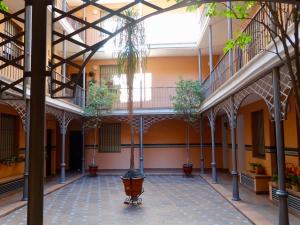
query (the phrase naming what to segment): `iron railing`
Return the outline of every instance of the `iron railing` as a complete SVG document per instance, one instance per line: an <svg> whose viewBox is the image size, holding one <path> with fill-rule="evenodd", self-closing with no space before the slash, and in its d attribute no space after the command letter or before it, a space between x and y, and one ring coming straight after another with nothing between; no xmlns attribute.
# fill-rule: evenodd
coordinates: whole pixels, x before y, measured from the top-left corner
<svg viewBox="0 0 300 225"><path fill-rule="evenodd" d="M172 100L171 100L174 95L175 97L176 92L176 88L174 87L151 87L147 88L134 88L133 91L133 108L136 109L169 109L173 108ZM122 110L127 109L127 106L128 88L120 88L118 92L119 94L113 105L113 110Z"/></svg>
<svg viewBox="0 0 300 225"><path fill-rule="evenodd" d="M267 7L261 7L257 12L252 19L243 30L242 32L252 38L251 43L246 46L247 47L243 49L236 47L233 51L233 74L235 74L242 68L250 62L254 57L263 52L272 41L270 34L267 28L258 21L271 25L270 12ZM214 92L223 84L230 79L229 51L219 60L219 61L214 67L213 71L208 78L203 81L202 86L204 97L207 98ZM283 4L277 3L276 6L283 14L283 18L285 18L287 25L292 25L292 19L288 20L288 16L292 9L290 4Z"/></svg>
<svg viewBox="0 0 300 225"><path fill-rule="evenodd" d="M24 50L16 44L14 42L10 42L0 47L0 55L7 60L14 60L20 58L24 54ZM15 66L7 66L5 67L0 69L0 76L7 78L12 81L15 81L22 78L23 76L23 70ZM24 62L23 58L16 61L16 64L23 66ZM1 67L5 64L4 61L0 60L0 67ZM6 41L2 38L0 38L1 42Z"/></svg>
<svg viewBox="0 0 300 225"><path fill-rule="evenodd" d="M83 25L79 22L68 17L66 17L66 19L73 29L76 30L80 29ZM55 3L56 1L55 5L58 9L63 10L63 0L56 0ZM78 34L82 41L83 39L84 41L84 32L81 32ZM70 11L70 7L67 1L66 4L66 12L69 12Z"/></svg>
<svg viewBox="0 0 300 225"><path fill-rule="evenodd" d="M73 96L73 91L72 89L68 89L66 88L60 91L58 94L60 96L66 101L72 103L81 107L83 107L84 99L84 89L78 85L77 85L75 90L74 97L72 98L69 97L72 96ZM55 78L55 80L60 81L65 83L70 81L71 79L60 74L54 71L53 72L52 76L56 77ZM46 87L46 93L49 95L51 95L51 78L48 78L47 76ZM55 89L55 86L57 84L52 83Z"/></svg>

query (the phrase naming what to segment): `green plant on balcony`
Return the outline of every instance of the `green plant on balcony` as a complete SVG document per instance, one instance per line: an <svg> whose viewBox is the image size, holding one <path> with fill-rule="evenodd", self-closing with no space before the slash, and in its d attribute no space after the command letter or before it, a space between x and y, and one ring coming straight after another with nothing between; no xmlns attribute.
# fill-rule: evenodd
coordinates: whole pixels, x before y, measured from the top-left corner
<svg viewBox="0 0 300 225"><path fill-rule="evenodd" d="M125 28L118 38L116 38L116 44L120 50L119 51L117 57L117 62L118 70L119 74L126 74L126 79L128 91L127 105L128 113L128 118L130 129L130 166L128 171L124 174L122 178L126 194L126 195L131 197L124 202L127 203L138 202L138 197L142 192L142 186L144 177L145 176L135 169L134 160L134 133L135 133L133 121L133 85L134 75L138 72L139 68L144 68L146 64L146 60L147 52L145 46L145 31L143 23L133 23L129 20L125 19L120 19L117 26ZM138 18L138 12L133 9L129 9L124 12L125 16L132 18Z"/></svg>
<svg viewBox="0 0 300 225"><path fill-rule="evenodd" d="M192 164L190 158L190 147L189 142L190 144L189 136L190 126L198 119L199 113L199 109L202 103L203 98L202 95L202 91L200 83L198 81L190 80L181 80L176 83L176 95L171 98L175 112L182 116L187 125L186 128L186 152L187 158L186 162L183 166L183 169L186 175L190 175L192 171Z"/></svg>
<svg viewBox="0 0 300 225"><path fill-rule="evenodd" d="M251 168L250 172L255 173L255 169L257 165L257 163L254 163L253 162L249 163L249 164Z"/></svg>
<svg viewBox="0 0 300 225"><path fill-rule="evenodd" d="M114 90L109 88L104 84L98 86L94 81L89 82L89 86L87 98L87 103L84 109L84 117L88 120L93 121L94 131L95 129L94 138L94 144L92 161L90 165L89 166L90 171L90 175L95 176L98 168L96 162L95 163L96 147L97 129L101 124L101 120L103 116L104 115L111 111L113 104L114 100L118 97L118 90Z"/></svg>

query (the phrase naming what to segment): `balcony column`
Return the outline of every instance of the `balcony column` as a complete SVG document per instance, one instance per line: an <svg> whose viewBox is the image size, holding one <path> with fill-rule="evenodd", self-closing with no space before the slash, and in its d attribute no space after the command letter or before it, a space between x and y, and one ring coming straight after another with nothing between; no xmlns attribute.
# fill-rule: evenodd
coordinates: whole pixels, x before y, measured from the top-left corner
<svg viewBox="0 0 300 225"><path fill-rule="evenodd" d="M274 105L275 113L274 113L276 136L277 158L278 181L278 189L275 193L278 195L279 203L279 225L289 225L288 206L287 200L288 194L286 190L285 173L285 158L283 140L282 141L283 134L281 121L282 119L281 113L280 88L280 75L279 68L273 68L273 81L274 101Z"/></svg>
<svg viewBox="0 0 300 225"><path fill-rule="evenodd" d="M203 119L201 115L200 120L200 174L204 174L204 167L205 169L204 161L203 146Z"/></svg>
<svg viewBox="0 0 300 225"><path fill-rule="evenodd" d="M140 138L139 136L140 140L140 167L139 165L140 169L139 167L141 173L144 174L144 165L143 150L143 140L144 124L144 120L143 116L140 116L139 124L140 128Z"/></svg>
<svg viewBox="0 0 300 225"><path fill-rule="evenodd" d="M230 98L231 105L230 106L231 116L230 120L231 134L232 155L232 196L233 194L232 200L234 201L238 201L240 200L239 193L239 184L237 168L237 160L236 141L236 115L234 111L234 99L232 95Z"/></svg>
<svg viewBox="0 0 300 225"><path fill-rule="evenodd" d="M209 25L209 60L210 76L210 83L212 91L213 93L214 87L214 79L212 71L213 73L213 40L212 25Z"/></svg>
<svg viewBox="0 0 300 225"><path fill-rule="evenodd" d="M28 194L29 164L29 146L30 124L30 101L27 97L27 92L26 94L27 87L30 78L26 77L23 83L24 96L26 103L26 110L25 141L25 157L24 176L23 195L22 200L27 202L28 198ZM31 62L32 40L32 6L31 4L30 6L28 1L26 1L25 24L25 57L24 61L25 73L31 73Z"/></svg>
<svg viewBox="0 0 300 225"><path fill-rule="evenodd" d="M230 119L231 135L232 155L232 200L234 201L238 201L240 200L239 191L239 184L237 166L237 161L236 140L236 114L234 108L234 99L232 95L230 98ZM234 69L233 50L229 50L229 65L230 77L234 76ZM233 37L232 20L232 18L228 18L227 22L228 26L228 38L230 41ZM230 0L227 4L229 10L230 10L232 5L231 1Z"/></svg>
<svg viewBox="0 0 300 225"><path fill-rule="evenodd" d="M212 173L212 181L214 184L218 183L217 178L216 164L215 153L215 116L213 112L213 110L212 108L210 113L209 120L209 121L211 129L211 138L212 144L211 142L212 148L212 159L211 163Z"/></svg>
<svg viewBox="0 0 300 225"><path fill-rule="evenodd" d="M45 139L44 135L45 125L45 104L46 58L46 52L47 46L46 42L47 38L47 1L36 0L32 0L32 35L32 43L34 43L32 46L31 88L30 109L30 124L29 155L29 174L28 197L27 220L27 225L43 225L43 215L44 169L44 153Z"/></svg>
<svg viewBox="0 0 300 225"><path fill-rule="evenodd" d="M202 50L200 47L198 50L198 80L201 85L202 83Z"/></svg>
<svg viewBox="0 0 300 225"><path fill-rule="evenodd" d="M64 183L65 181L65 165L66 167L65 160L65 144L66 128L66 122L65 124L66 118L65 111L63 111L63 114L61 128L62 145L61 150L62 148L61 157L61 172L60 183Z"/></svg>

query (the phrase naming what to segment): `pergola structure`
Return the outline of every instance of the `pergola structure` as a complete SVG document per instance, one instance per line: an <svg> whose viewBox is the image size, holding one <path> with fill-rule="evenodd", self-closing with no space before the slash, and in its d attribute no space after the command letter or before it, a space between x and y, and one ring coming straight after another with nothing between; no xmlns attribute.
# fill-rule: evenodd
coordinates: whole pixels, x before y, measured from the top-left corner
<svg viewBox="0 0 300 225"><path fill-rule="evenodd" d="M184 0L170 3L167 7L163 7L146 0L135 0L116 10L108 8L98 3L97 0L82 0L81 4L67 12L56 7L53 0L25 0L25 7L15 13L1 12L4 16L0 23L13 19L24 25L25 30L12 37L0 32L0 35L4 39L0 44L1 47L10 42L14 42L24 47L24 53L17 58L11 59L0 58L4 63L0 69L11 66L23 71L23 76L12 83L0 82L0 98L5 99L9 96L10 101L24 99L27 103L27 116L31 126L26 126L29 140L29 180L28 223L30 225L43 224L43 204L44 150L45 91L45 82L48 75L51 79L51 97L56 98L72 98L75 96L76 88L87 64L94 54L111 39L127 28L121 27L113 31L107 30L99 26L98 24L115 16L122 19L130 21L129 26L140 22L150 17L166 12L191 5L215 2L232 2L223 0ZM280 159L284 157L282 142L281 138L277 138L278 171L280 180L279 184L280 214L280 224L286 224L287 213L287 196L284 185L284 164ZM105 34L105 38L99 42L91 45L77 41L74 37L82 32L86 32L90 28ZM83 18L76 17L76 13L90 6L103 10L108 14L92 22L88 22ZM274 117L276 125L276 136L281 137L281 116L278 81L274 85ZM47 23L47 7L52 6L52 17L50 22L52 27L51 54L51 67L47 69L46 61ZM65 18L69 18L82 24L82 27L69 34L60 31L55 28L55 23ZM122 12L140 4L150 7L152 12L137 19L125 16ZM54 74L54 70L59 67L63 67L66 73L66 66L72 67L78 75L76 79L69 81L57 79ZM54 50L59 44L65 46L67 41L79 47L79 51L73 54L69 55L58 56ZM239 200L236 168L233 168L234 184L233 182L235 200ZM266 0L269 2L299 4L299 1L291 0ZM228 103L228 113L234 115L234 102L232 98ZM213 128L214 114L210 110L210 121ZM30 77L30 102L28 99L28 93L27 86ZM234 128L235 120L231 115L230 127ZM233 155L235 158L236 152L235 145L232 146ZM10 91L11 95L5 95L6 91ZM78 58L83 59L79 62L75 62ZM26 42L21 41L22 36Z"/></svg>

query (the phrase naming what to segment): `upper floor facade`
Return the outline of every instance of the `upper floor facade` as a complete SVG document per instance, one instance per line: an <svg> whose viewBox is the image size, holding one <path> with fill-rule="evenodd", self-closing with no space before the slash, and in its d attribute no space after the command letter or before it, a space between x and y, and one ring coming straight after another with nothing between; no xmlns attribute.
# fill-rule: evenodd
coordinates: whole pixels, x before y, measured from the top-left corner
<svg viewBox="0 0 300 225"><path fill-rule="evenodd" d="M226 18L210 18L206 16L206 9L203 5L197 12L189 13L182 9L176 10L161 16L156 16L144 22L146 30L149 53L147 67L144 71L137 72L134 83L134 107L136 113L174 113L171 98L176 93L175 86L180 79L189 79L198 80L202 83L203 93L205 100L200 111L204 111L221 101L250 82L254 81L280 63L279 57L269 52L274 51L274 45L267 31L255 21L259 19L268 19L267 12L259 8L255 8L252 13L253 20L241 21L233 21L233 37L241 30L252 37L252 42L243 49L235 48L233 52L233 77L230 72L229 53L224 54L223 49L229 36L228 29L228 22ZM84 44L92 45L103 40L108 36L107 32L113 32L117 25L118 20L116 16L112 16L107 20L100 20L108 16L109 9L118 10L127 5L128 1L102 1L103 8L92 7L72 13L74 9L83 2L75 0L55 0L55 6L58 10L52 11L51 7L48 8L49 19L48 63L51 65L52 53L63 58L82 50ZM114 104L113 114L126 114L126 102L127 90L124 77L116 78L116 49L112 40L97 51L86 66L84 76L76 89L75 98L71 99L51 99L50 91L53 86L47 77L46 89L48 94L47 101L81 113L90 79L94 79L100 84L105 79L120 88L120 96ZM24 64L24 59L18 60L20 56L24 54L24 48L14 41L2 46L2 57L7 60L14 60L19 64ZM61 64L52 74L55 79L64 83L76 78L76 71L71 65ZM23 76L23 71L15 65L1 68L0 75L2 81L13 82ZM25 28L18 21L11 19L0 28L7 34L13 36ZM71 38L79 44L67 40L61 44L51 45L51 41L59 39L59 35L51 36L51 28L66 35L81 30ZM25 3L21 0L13 1L3 0L12 12L18 11ZM70 16L51 24L51 16L55 18L60 17L59 10L70 12ZM85 26L77 18L90 22L94 22L99 29L81 29ZM139 13L146 15L151 12L151 8L141 4L138 9ZM70 96L69 89L61 90L61 95ZM164 5L171 4L166 1L153 1L153 3ZM84 59L76 58L73 62L79 62ZM288 9L289 5L283 5ZM20 38L21 42L25 40Z"/></svg>

